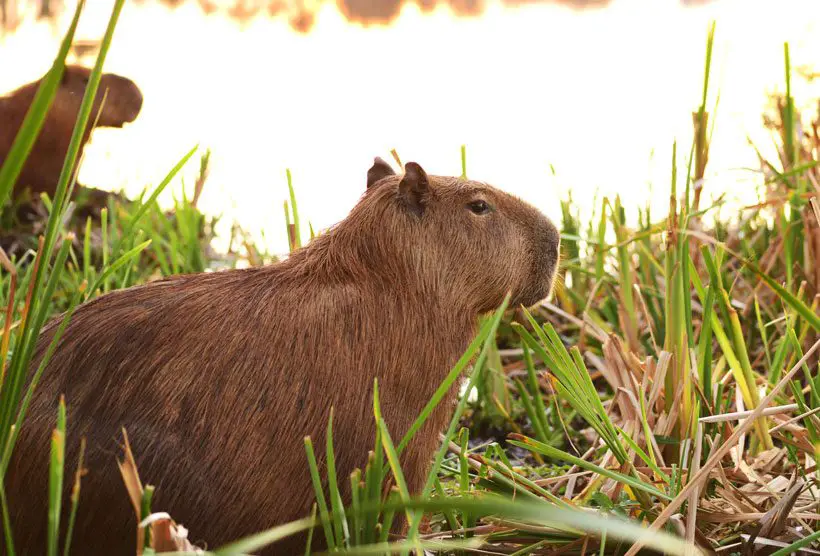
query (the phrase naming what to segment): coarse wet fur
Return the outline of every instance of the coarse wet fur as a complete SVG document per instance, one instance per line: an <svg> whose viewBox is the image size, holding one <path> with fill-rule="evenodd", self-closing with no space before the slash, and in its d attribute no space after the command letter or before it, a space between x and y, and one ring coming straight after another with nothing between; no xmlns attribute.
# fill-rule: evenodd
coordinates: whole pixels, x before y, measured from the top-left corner
<svg viewBox="0 0 820 556"><path fill-rule="evenodd" d="M76 65L67 65L52 104L46 116L41 130L15 184L15 194L28 188L35 197L44 191L53 197L63 165L91 72L88 68ZM88 125L83 135L79 154L90 138L93 124L99 114L96 126L118 128L135 120L141 111L143 100L140 90L134 82L127 78L113 73L102 74L89 119ZM5 160L43 78L34 82L24 85L0 98L0 166ZM105 104L101 103L105 94Z"/></svg>
<svg viewBox="0 0 820 556"><path fill-rule="evenodd" d="M100 296L77 309L37 389L5 481L18 554L42 554L45 535L48 449L60 393L67 400L67 477L76 466L80 437L87 437L86 468L72 546L81 554L134 554L137 523L116 463L125 426L143 482L157 486L152 509L167 512L190 530L190 541L210 548L309 514L314 497L302 439L312 436L324 477L324 439L330 408L334 407L334 439L338 477L347 478L354 467L363 468L374 442L373 381L378 378L382 412L393 438L401 438L473 338L479 316L497 308L510 290L512 306L533 304L549 295L558 260L559 235L554 225L534 207L485 184L449 177L428 176L418 164L408 163L401 177L379 158L368 173L366 193L345 219L279 264L266 267L179 276ZM453 388L402 454L401 462L411 493L419 492L457 392ZM277 543L259 554L296 554L304 551L304 536ZM57 319L43 331L32 368L36 367L56 329Z"/></svg>

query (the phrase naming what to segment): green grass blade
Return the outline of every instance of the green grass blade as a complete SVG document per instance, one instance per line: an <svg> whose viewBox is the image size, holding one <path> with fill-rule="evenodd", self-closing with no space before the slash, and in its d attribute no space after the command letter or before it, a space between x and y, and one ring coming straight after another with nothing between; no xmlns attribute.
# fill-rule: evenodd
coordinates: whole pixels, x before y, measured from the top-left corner
<svg viewBox="0 0 820 556"><path fill-rule="evenodd" d="M293 187L291 171L287 168L286 174L290 199L290 204L293 216L293 223L295 243L297 248L302 247L300 225L298 209L295 195L295 191Z"/></svg>
<svg viewBox="0 0 820 556"><path fill-rule="evenodd" d="M489 494L482 497L437 499L415 498L407 502L398 500L385 504L384 508L411 509L427 512L439 512L449 509L456 511L466 510L475 515L500 517L509 520L516 520L578 535L585 533L597 538L604 533L610 538L626 542L647 541L645 546L661 553L680 555L692 554L691 549L683 540L665 532L650 532L641 524L612 514L606 515L602 512L583 511L554 505L543 501L521 500Z"/></svg>
<svg viewBox="0 0 820 556"><path fill-rule="evenodd" d="M387 426L383 418L381 413L378 392L378 384L376 379L374 379L374 414L380 433L383 447L399 493L401 500L406 502L410 500L410 496L406 481L402 470L400 464L398 453L393 443ZM408 511L407 516L408 522L413 522L416 518L413 512ZM411 539L415 538L412 531L410 535ZM418 556L423 556L419 549Z"/></svg>
<svg viewBox="0 0 820 556"><path fill-rule="evenodd" d="M58 410L57 425L53 432L51 440L51 456L49 470L49 498L48 521L47 550L48 556L57 556L57 551L59 536L60 515L62 507L62 492L64 472L66 415L65 399L61 396Z"/></svg>
<svg viewBox="0 0 820 556"><path fill-rule="evenodd" d="M491 331L493 327L493 319L488 319L484 324L480 331L439 386L429 401L403 437L397 447L397 453L400 455L418 431L423 425L459 377L470 362L478 348L486 342L487 338L491 336Z"/></svg>
<svg viewBox="0 0 820 556"><path fill-rule="evenodd" d="M653 486L645 483L627 475L606 469L531 438L526 437L518 434L511 434L509 443L518 447L537 452L548 457L565 461L582 468L622 483L667 501L672 499L661 491Z"/></svg>
<svg viewBox="0 0 820 556"><path fill-rule="evenodd" d="M6 551L7 556L15 556L16 553L14 545L7 499L4 486L2 481L0 481L0 508L2 511L2 517Z"/></svg>
<svg viewBox="0 0 820 556"><path fill-rule="evenodd" d="M804 303L789 291L778 283L756 265L750 261L746 260L745 265L749 268L771 288L776 293L781 297L786 304L796 312L810 324L815 331L820 332L820 315L816 314L809 306Z"/></svg>
<svg viewBox="0 0 820 556"><path fill-rule="evenodd" d="M308 460L311 477L315 493L316 501L319 507L319 511L324 532L327 544L329 548L337 548L336 539L333 532L327 505L320 477L313 447L310 437L305 437L304 442ZM254 545L254 547L266 546L265 545ZM295 531L304 530L300 528Z"/></svg>
<svg viewBox="0 0 820 556"><path fill-rule="evenodd" d="M284 524L263 532L253 535L219 548L212 553L215 556L245 556L280 540L309 529L314 526L315 520L308 518L304 518L299 520Z"/></svg>
<svg viewBox="0 0 820 556"><path fill-rule="evenodd" d="M84 0L79 0L74 15L51 68L42 81L27 112L22 124L0 170L0 205L4 205L11 193L14 185L41 130L48 112L61 82L65 66L65 60L71 46L81 13L84 7Z"/></svg>
<svg viewBox="0 0 820 556"><path fill-rule="evenodd" d="M810 545L820 539L820 531L816 531L803 538L795 542L772 553L771 556L788 556L797 553L802 548Z"/></svg>
<svg viewBox="0 0 820 556"><path fill-rule="evenodd" d="M80 298L81 290L78 290L75 294L69 309L64 315L61 322L38 367L30 383L25 396L20 406L15 424L11 426L0 464L0 479L4 478L16 440L17 436L22 425L29 405L35 389L45 368L50 360L71 318Z"/></svg>
<svg viewBox="0 0 820 556"><path fill-rule="evenodd" d="M108 278L117 272L121 268L130 263L146 248L153 242L151 240L147 240L126 252L107 268L102 273L97 279L91 288L87 289L89 298L93 296L93 292L95 292L105 283Z"/></svg>
<svg viewBox="0 0 820 556"><path fill-rule="evenodd" d="M182 158L163 179L146 202L141 205L130 221L123 235L128 238L145 213L153 204L161 193L196 152L200 145L196 145L182 157Z"/></svg>
<svg viewBox="0 0 820 556"><path fill-rule="evenodd" d="M335 455L333 443L333 409L331 406L326 435L326 462L328 482L328 493L330 498L336 542L336 547L343 547L349 537L343 505L337 481L337 477L335 461Z"/></svg>
<svg viewBox="0 0 820 556"><path fill-rule="evenodd" d="M464 394L459 401L446 433L444 442L436 453L433 464L430 469L423 491L424 495L430 495L440 467L448 448L448 443L452 439L466 405L468 396ZM489 350L496 333L502 317L510 301L511 295L509 292L494 314L492 318L488 320L489 326L482 349L476 361L466 392L470 392L480 379L480 375ZM421 519L416 519L411 522L408 535L412 537L416 534Z"/></svg>
<svg viewBox="0 0 820 556"><path fill-rule="evenodd" d="M72 537L78 509L79 505L80 491L86 442L83 437L81 444L74 484L72 488L71 499L71 507L64 546L63 556L69 556Z"/></svg>

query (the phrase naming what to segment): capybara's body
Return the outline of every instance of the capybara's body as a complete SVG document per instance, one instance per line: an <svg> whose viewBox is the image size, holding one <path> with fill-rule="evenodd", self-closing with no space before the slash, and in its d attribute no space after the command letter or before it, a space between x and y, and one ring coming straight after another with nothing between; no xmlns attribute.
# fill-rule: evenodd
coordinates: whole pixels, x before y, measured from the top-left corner
<svg viewBox="0 0 820 556"><path fill-rule="evenodd" d="M45 192L53 196L68 149L91 71L81 66L69 65L65 69L62 79L39 134L15 184L15 192L27 188L35 195ZM102 74L87 128L82 138L80 153L90 137L94 121L98 127L120 127L135 120L141 111L143 99L140 91L136 84L127 78L111 73ZM6 158L43 78L37 81L24 85L0 98L0 166ZM101 103L105 94L105 104Z"/></svg>
<svg viewBox="0 0 820 556"><path fill-rule="evenodd" d="M309 516L314 497L302 438L312 436L324 476L324 439L331 406L334 410L334 440L340 484L345 486L354 467L363 468L374 442L373 381L377 377L383 415L394 439L400 439L473 338L478 316L496 308L510 290L513 304L531 304L548 295L557 262L559 240L555 227L533 207L486 185L453 178L429 177L413 162L401 178L379 160L368 175L368 191L347 218L281 263L266 267L175 277L98 297L77 309L36 391L6 479L18 554L42 554L45 529L48 451L59 395L65 393L68 411L67 477L74 470L81 435L88 439L85 475L72 545L79 554L134 554L137 522L116 463L125 426L143 482L157 486L153 509L166 512L189 529L191 541L211 548L288 521ZM401 456L410 491L419 492L456 394L454 388ZM302 554L303 537L275 544L260 554ZM57 327L55 319L42 334L34 368Z"/></svg>

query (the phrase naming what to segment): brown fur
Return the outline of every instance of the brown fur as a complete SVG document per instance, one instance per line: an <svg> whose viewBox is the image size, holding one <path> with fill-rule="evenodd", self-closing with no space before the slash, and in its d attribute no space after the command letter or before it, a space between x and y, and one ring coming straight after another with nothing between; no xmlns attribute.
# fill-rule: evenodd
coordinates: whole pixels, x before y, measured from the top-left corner
<svg viewBox="0 0 820 556"><path fill-rule="evenodd" d="M87 468L72 545L83 554L133 554L136 521L115 462L121 427L126 426L143 481L158 486L153 509L167 512L191 530L191 541L206 541L209 548L309 514L313 495L303 444L305 434L313 438L321 465L324 461L324 437L330 409L333 405L337 469L343 486L355 466L363 467L374 439L373 378L378 377L383 415L394 439L402 436L474 336L478 316L496 308L510 290L513 305L535 303L549 294L558 256L559 236L553 224L532 206L484 184L448 177L427 176L418 165L408 162L404 178L377 163L368 175L368 190L346 219L282 262L272 266L175 277L104 295L78 308L36 392L6 479L18 552L41 553L46 514L47 453L59 395L65 393L68 409L68 468L75 467L80 436L88 437ZM456 393L452 390L401 457L411 492L420 490ZM275 545L264 554L295 554L304 550L299 539ZM38 359L56 329L55 320L43 333L37 354ZM481 199L493 208L487 215L472 212Z"/></svg>
<svg viewBox="0 0 820 556"><path fill-rule="evenodd" d="M34 195L45 192L53 196L65 158L91 70L80 66L66 66L62 80L38 137L15 185L16 190L21 191L28 186ZM124 77L109 73L102 75L87 129L82 138L80 153L89 139L106 90L105 104L97 122L98 127L120 127L135 120L142 108L142 95L135 83ZM0 165L5 160L42 79L25 85L0 98Z"/></svg>

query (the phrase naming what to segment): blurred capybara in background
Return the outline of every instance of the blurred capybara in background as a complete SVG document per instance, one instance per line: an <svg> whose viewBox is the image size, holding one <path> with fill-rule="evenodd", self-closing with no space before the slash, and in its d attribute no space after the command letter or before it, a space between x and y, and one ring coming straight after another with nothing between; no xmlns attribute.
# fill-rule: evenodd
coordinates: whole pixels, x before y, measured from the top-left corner
<svg viewBox="0 0 820 556"><path fill-rule="evenodd" d="M53 197L91 72L88 68L76 65L70 65L65 68L63 77L37 139L15 184L15 194L28 187L35 196L44 191ZM140 90L134 82L127 78L111 73L102 74L87 128L82 138L80 153L90 137L96 119L96 127L121 128L124 124L133 122L141 111L143 100ZM41 82L43 78L34 82L24 85L0 98L0 165L4 162ZM105 104L101 104L105 95Z"/></svg>

